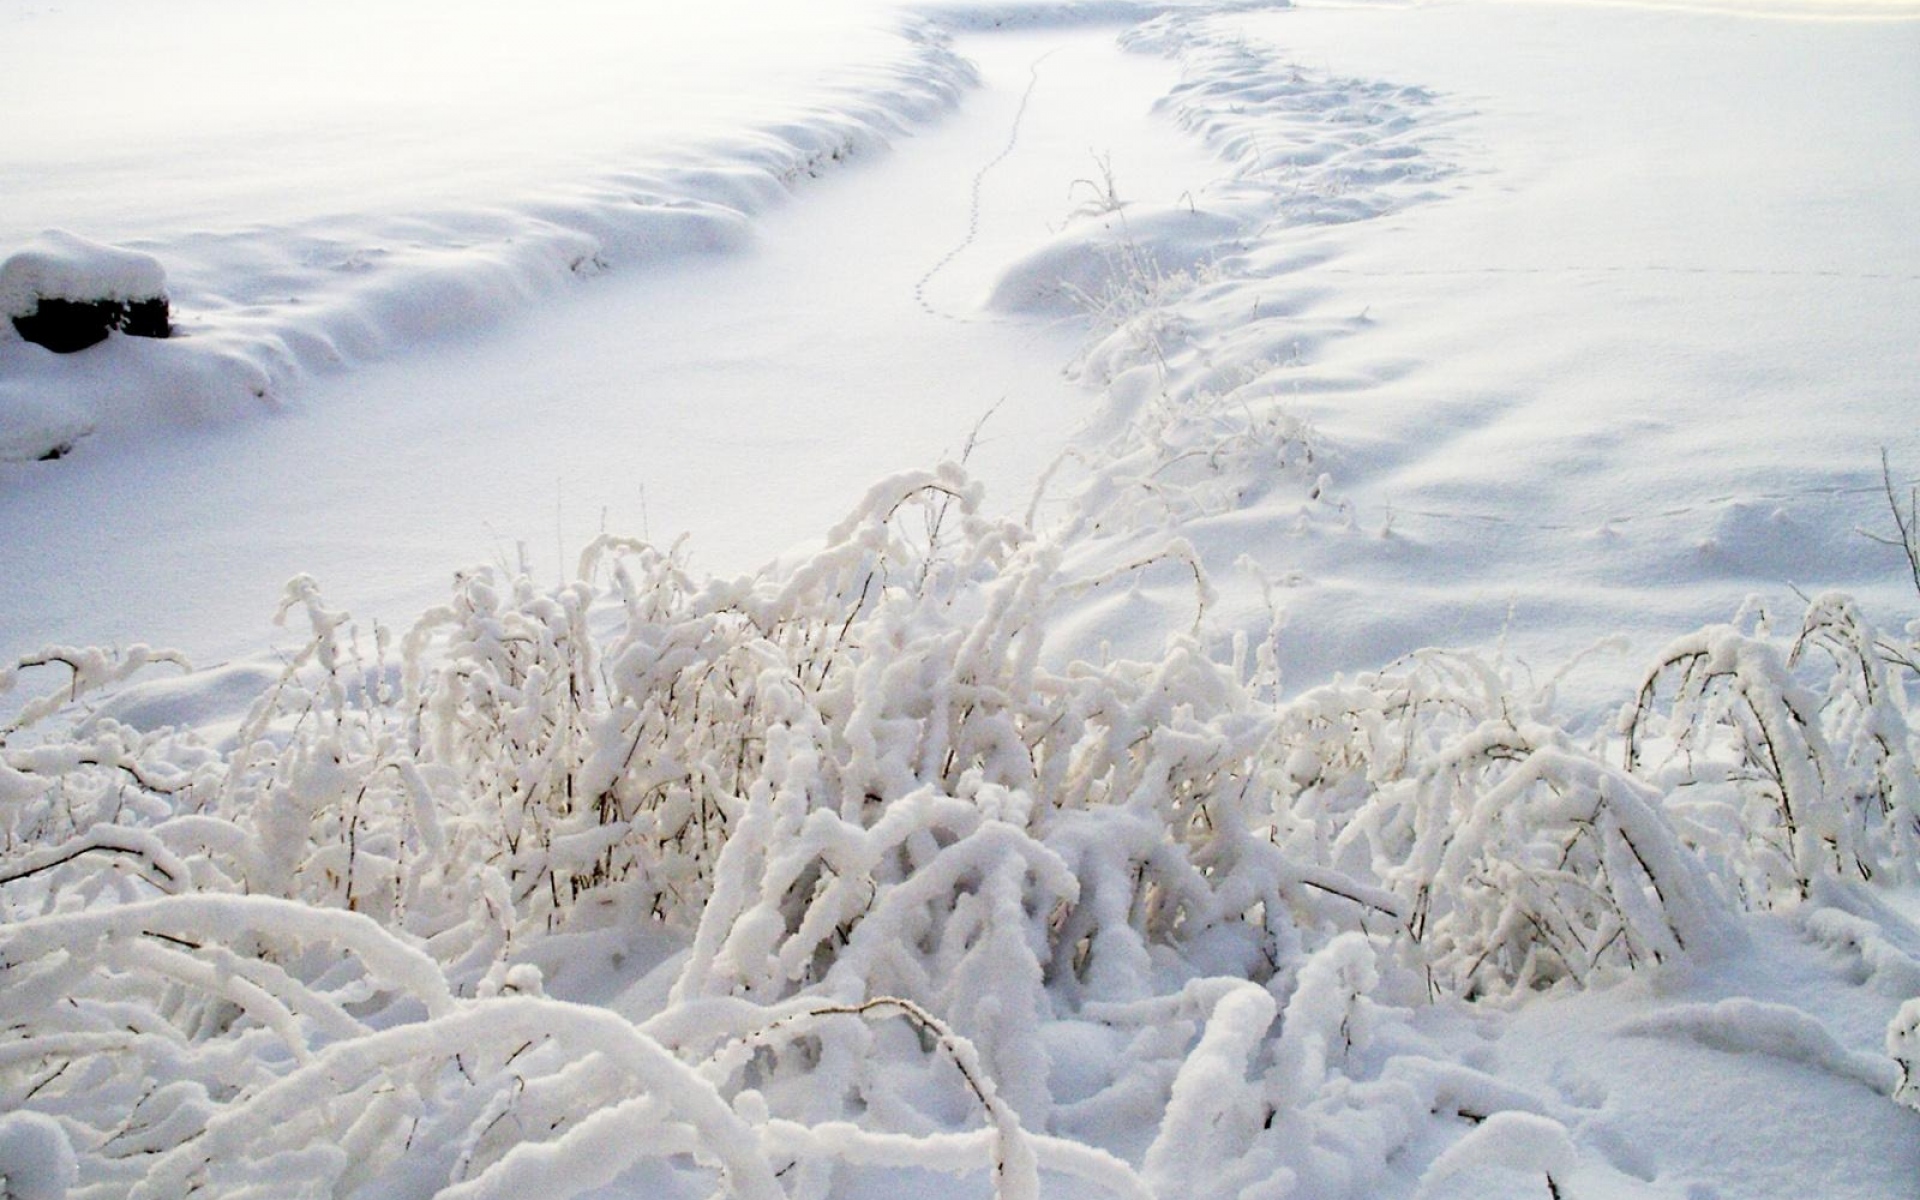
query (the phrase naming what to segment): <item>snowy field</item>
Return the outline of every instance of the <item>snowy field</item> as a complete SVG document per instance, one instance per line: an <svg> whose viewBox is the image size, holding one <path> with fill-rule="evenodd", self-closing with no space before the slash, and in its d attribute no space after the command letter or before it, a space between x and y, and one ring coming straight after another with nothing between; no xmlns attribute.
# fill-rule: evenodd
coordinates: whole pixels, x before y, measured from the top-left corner
<svg viewBox="0 0 1920 1200"><path fill-rule="evenodd" d="M1920 549L1911 490L1920 471L1920 5L1907 0L1340 3L721 0L680 18L602 0L307 5L0 0L0 304L0 455L0 1037L0 1196L691 1197L1920 1198ZM29 341L36 304L140 301L164 289L173 329L59 354Z"/></svg>

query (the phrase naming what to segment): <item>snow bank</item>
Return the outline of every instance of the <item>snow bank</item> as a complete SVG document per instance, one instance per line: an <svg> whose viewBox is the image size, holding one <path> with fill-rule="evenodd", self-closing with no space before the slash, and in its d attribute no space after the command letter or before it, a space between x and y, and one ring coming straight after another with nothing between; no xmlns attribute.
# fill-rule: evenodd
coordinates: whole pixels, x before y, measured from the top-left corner
<svg viewBox="0 0 1920 1200"><path fill-rule="evenodd" d="M1617 1031L1627 1036L1680 1037L1733 1054L1761 1054L1796 1062L1860 1084L1880 1094L1892 1097L1904 1081L1903 1066L1881 1057L1848 1051L1815 1019L1797 1009L1738 997L1711 1005L1681 1006L1623 1023ZM1895 1050L1892 1032L1888 1033L1890 1054Z"/></svg>
<svg viewBox="0 0 1920 1200"><path fill-rule="evenodd" d="M674 256L738 249L752 238L752 218L807 179L856 155L870 155L951 105L974 77L937 30L876 5L847 4L813 18L756 14L735 49L707 46L672 20L579 0L575 19L610 30L592 54L556 48L538 69L518 61L534 90L503 89L471 76L472 64L447 56L464 44L485 62L501 57L502 44L467 45L504 22L533 50L573 28L560 12L530 29L510 5L481 5L459 31L426 39L419 74L455 71L446 93L424 101L412 82L393 95L376 79L354 101L369 106L362 158L290 195L204 194L151 155L177 140L180 116L150 144L127 146L123 176L59 190L87 148L118 143L128 131L86 105L62 114L77 150L43 129L23 152L42 167L18 180L19 205L0 229L0 253L14 250L24 213L38 212L90 235L137 238L143 253L112 253L54 233L12 259L3 295L10 315L40 291L106 290L134 301L170 289L178 340L166 345L114 346L111 363L46 363L32 349L0 335L0 450L11 460L56 456L88 433L208 421L270 411L299 394L302 379L383 357L401 347L486 327L601 271L640 269ZM351 42L348 7L276 19L242 11L221 12L230 38L273 40L293 83L270 90L298 121L285 135L295 154L324 153L307 144L342 118L320 105L327 76L316 52L336 35ZM214 103L232 76L212 66L184 102L208 107L202 139L250 158L264 153L252 95ZM76 36L60 13L23 31L0 61ZM474 112L456 121L463 96L481 110L515 96L484 145L474 147ZM93 66L136 51L120 30L83 56ZM153 212L98 199L84 212L75 196L148 195ZM255 175L283 188L313 165L304 161ZM379 26L422 18L415 5L369 16ZM484 191L448 185L478 171L487 177ZM637 37L637 60L621 61L617 48ZM226 10L225 0L201 0L198 9ZM182 191L178 211L160 202ZM786 96L761 94L782 81Z"/></svg>

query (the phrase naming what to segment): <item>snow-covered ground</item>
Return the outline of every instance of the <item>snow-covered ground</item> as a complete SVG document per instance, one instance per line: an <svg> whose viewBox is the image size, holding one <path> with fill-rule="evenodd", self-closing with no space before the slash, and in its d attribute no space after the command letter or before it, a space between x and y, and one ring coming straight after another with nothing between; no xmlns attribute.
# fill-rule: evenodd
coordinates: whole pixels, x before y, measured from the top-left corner
<svg viewBox="0 0 1920 1200"><path fill-rule="evenodd" d="M1764 21L1668 7L1494 4L1421 6L1394 14L1335 7L1251 18L1232 27L1310 68L1422 86L1444 123L1422 152L1459 168L1447 202L1413 205L1382 220L1275 236L1251 269L1270 278L1277 303L1315 331L1300 338L1302 363L1268 378L1327 443L1334 485L1372 540L1255 536L1264 567L1300 577L1287 607L1312 643L1297 659L1312 678L1422 645L1481 643L1500 637L1543 672L1600 638L1624 634L1632 670L1673 631L1728 617L1750 593L1791 615L1794 589L1846 588L1890 621L1914 610L1899 556L1862 540L1857 528L1886 528L1878 451L1911 472L1920 458L1914 370L1920 337L1920 244L1896 197L1920 193L1920 37L1914 25L1819 20L1817 5ZM1287 338L1240 326L1200 348L1231 364ZM1366 324L1351 336L1327 332L1364 312Z"/></svg>
<svg viewBox="0 0 1920 1200"><path fill-rule="evenodd" d="M526 554L549 579L599 532L646 533L664 542L689 532L694 562L718 573L746 571L834 524L872 477L960 453L980 425L973 466L1018 503L1088 410L1090 395L1060 373L1085 333L1074 321L999 322L972 312L999 264L1044 237L1073 210L1072 181L1098 173L1092 154L1116 147L1116 170L1137 170L1139 198L1166 201L1203 186L1218 167L1202 147L1147 111L1178 76L1172 65L1120 52L1107 33L986 38L972 49L993 90L888 148L873 144L756 221L748 244L656 264L608 250L603 272L541 300L539 309L314 381L273 418L156 435L151 425L123 436L139 449L15 469L4 508L8 544L24 555L3 627L9 642L155 640L215 659L258 649L282 582L305 570L357 613L400 625L438 598L456 569ZM1127 107L1090 103L1117 85L1135 98ZM160 344L125 341L102 349L153 356ZM1014 125L1028 83L1035 83L1028 112Z"/></svg>
<svg viewBox="0 0 1920 1200"><path fill-rule="evenodd" d="M612 3L334 4L293 15L227 1L0 3L0 86L15 128L0 167L0 258L58 227L164 268L177 332L54 355L0 327L0 662L21 659L0 737L0 1172L11 1195L798 1195L1900 1197L1920 1194L1920 782L1909 708L1920 604L1888 503L1919 467L1920 7L1898 0L1707 3L719 3L679 17ZM138 642L181 648L202 671L148 661Z"/></svg>

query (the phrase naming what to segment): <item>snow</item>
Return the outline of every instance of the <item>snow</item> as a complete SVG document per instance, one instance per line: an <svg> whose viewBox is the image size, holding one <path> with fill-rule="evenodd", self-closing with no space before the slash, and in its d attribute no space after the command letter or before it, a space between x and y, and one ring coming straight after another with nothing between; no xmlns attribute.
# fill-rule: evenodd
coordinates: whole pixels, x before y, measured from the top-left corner
<svg viewBox="0 0 1920 1200"><path fill-rule="evenodd" d="M1542 1175L1556 1191L1571 1174L1577 1162L1577 1152L1565 1128L1555 1121L1526 1112L1497 1112L1444 1153L1422 1176L1423 1194L1437 1194L1437 1186L1474 1168L1495 1167L1517 1172Z"/></svg>
<svg viewBox="0 0 1920 1200"><path fill-rule="evenodd" d="M7 1195L14 1200L63 1200L77 1175L77 1162L64 1130L56 1120L35 1112L11 1112L0 1118L0 1180L4 1180Z"/></svg>
<svg viewBox="0 0 1920 1200"><path fill-rule="evenodd" d="M9 201L0 234L9 243L58 225L159 258L167 265L179 336L166 346L117 347L111 369L61 370L0 332L7 378L4 433L14 459L35 459L31 429L64 430L77 424L140 431L271 412L313 378L451 333L494 324L586 273L737 244L784 185L947 105L966 78L965 67L886 9L852 0L801 13L759 0L740 0L708 15L742 31L731 37L599 0L539 12L503 1L464 6L458 22L421 0L282 12L221 0L167 10L101 0L55 11L8 4L0 60L11 102L33 112L0 174ZM123 97L156 53L170 64L165 100ZM341 104L342 63L352 63L350 99ZM42 95L86 96L86 100L47 106Z"/></svg>
<svg viewBox="0 0 1920 1200"><path fill-rule="evenodd" d="M759 219L754 238L732 252L675 262L617 256L610 270L561 291L509 324L442 340L310 385L299 404L262 421L131 432L140 453L70 455L68 477L16 471L0 509L19 584L0 620L9 642L154 640L181 647L203 663L257 650L270 634L265 620L285 578L307 571L357 617L400 625L440 598L446 578L477 562L530 560L549 579L569 570L581 546L604 530L650 536L664 545L686 531L695 563L720 575L747 571L835 523L871 477L959 454L981 426L970 464L1014 508L1087 410L1083 390L1059 374L1081 337L1076 327L933 317L914 300L913 286L969 232L969 182L1006 143L1017 97L996 92L882 150L870 146ZM1145 201L1169 202L1206 182L1213 160L1146 110L1175 77L1172 66L1117 52L1107 41L1033 33L968 48L988 78L1024 88L1035 60L1050 53L1016 152L986 177L976 236L924 289L927 301L969 315L1005 260L1043 238L1071 212L1070 182L1094 169L1088 146L1114 147L1123 189ZM126 404L153 405L157 381L88 354L61 369L74 388L140 390ZM1107 78L1139 98L1133 108L1085 102ZM155 357L149 347L108 344L99 351ZM335 431L347 412L362 435L350 441ZM74 488L66 479L98 471L97 482ZM565 370L554 369L554 346L568 346ZM186 379L170 386L207 403ZM454 436L478 428L500 440ZM219 586L191 586L206 571Z"/></svg>
<svg viewBox="0 0 1920 1200"><path fill-rule="evenodd" d="M1892 556L1853 532L1886 527L1877 451L1913 463L1911 358L1920 260L1892 195L1912 194L1920 149L1913 24L1754 20L1638 6L1440 4L1401 9L1327 5L1230 20L1222 37L1270 42L1309 76L1358 77L1352 86L1297 87L1293 105L1252 64L1178 106L1244 167L1280 177L1299 216L1245 254L1242 287L1197 293L1176 313L1192 326L1192 385L1276 403L1316 431L1349 534L1284 504L1240 505L1186 533L1219 579L1243 553L1283 588L1278 601L1304 634L1282 649L1284 666L1301 681L1427 644L1501 643L1544 678L1579 650L1624 634L1629 652L1591 662L1568 685L1585 701L1620 684L1606 672L1658 652L1637 630L1682 629L1728 617L1752 594L1792 607L1790 588L1845 587L1886 619L1908 611L1910 590ZM1258 104L1315 146L1307 163L1241 131ZM1259 591L1230 598L1244 622L1258 620ZM1353 102L1401 108L1368 125ZM1375 80L1423 89L1421 95L1381 95Z"/></svg>
<svg viewBox="0 0 1920 1200"><path fill-rule="evenodd" d="M748 127L775 124L899 57L896 14L859 0L832 0L801 13L765 0L721 0L700 15L583 0L532 8L499 0L463 4L457 19L425 0L353 0L309 10L265 10L233 0L197 0L162 11L125 0L81 0L56 6L13 0L5 8L4 61L10 102L20 106L57 94L67 102L32 107L33 120L20 122L5 167L5 237L68 221L107 239L233 233L364 214L405 215L523 199L523 193L633 169L671 148L692 153L715 137L738 139Z"/></svg>
<svg viewBox="0 0 1920 1200"><path fill-rule="evenodd" d="M1335 3L728 0L702 7L347 2L287 12L229 1L0 0L0 94L18 117L0 168L0 295L171 296L179 335L51 355L0 329L0 769L0 1175L7 1195L562 1195L1327 1197L1904 1197L1920 1177L1920 805L1912 586L1895 529L1914 471L1920 261L1906 202L1920 187L1920 11L1908 0Z"/></svg>

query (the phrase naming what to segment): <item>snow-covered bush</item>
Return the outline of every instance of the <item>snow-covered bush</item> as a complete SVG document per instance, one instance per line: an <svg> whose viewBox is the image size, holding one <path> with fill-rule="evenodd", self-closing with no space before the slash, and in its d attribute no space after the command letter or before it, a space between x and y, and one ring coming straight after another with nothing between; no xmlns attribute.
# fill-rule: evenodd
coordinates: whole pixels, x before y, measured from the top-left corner
<svg viewBox="0 0 1920 1200"><path fill-rule="evenodd" d="M0 1087L83 1125L88 1146L128 1144L159 1158L149 1190L194 1186L234 1193L292 1169L346 1191L407 1159L449 1181L517 1178L517 1139L606 1137L528 1118L536 1073L592 1080L605 1073L553 1031L577 1019L549 1011L537 1054L514 1021L478 1014L534 987L514 958L588 902L688 932L693 952L673 993L677 1009L732 1003L743 1015L730 1042L708 1024L658 1043L690 1063L730 1061L753 1030L754 1054L711 1078L731 1100L752 1091L781 1139L825 1153L854 1135L810 1142L799 1133L874 1112L924 1132L917 1091L870 1067L862 1006L884 998L962 1054L999 1148L976 1161L1009 1171L1018 1128L1045 1129L1050 1102L1038 1027L1061 1005L1147 994L1157 971L1193 974L1196 959L1270 975L1294 949L1287 895L1305 891L1274 849L1242 825L1266 733L1231 671L1180 641L1158 662L1042 667L1048 605L1063 588L1057 550L1018 526L979 517L975 485L946 468L885 480L815 558L779 575L696 586L671 556L621 542L593 546L577 583L551 592L475 572L395 647L377 630L369 646L306 578L289 584L282 614L300 616L310 633L235 730L211 745L182 730L139 731L100 715L60 725L61 704L156 657L54 654L74 675L60 697L29 705L6 734L8 854L0 946L11 971L3 1024L14 1033ZM1051 1149L1040 1157L1127 1184L1128 1171L1089 1152ZM123 1188L127 1166L112 1152L82 1170L86 1187ZM568 1093L593 1111L631 1092L632 1079ZM845 1019L788 1020L827 1003ZM809 1168L794 1185L816 1195L825 1177Z"/></svg>
<svg viewBox="0 0 1920 1200"><path fill-rule="evenodd" d="M1662 786L1687 838L1735 886L1740 902L1753 908L1808 899L1821 880L1920 880L1920 780L1910 687L1920 678L1920 650L1875 628L1849 597L1828 593L1811 599L1797 634L1785 648L1766 634L1727 626L1705 629L1673 642L1646 675L1635 701L1620 714L1626 768ZM1897 536L1877 539L1902 550L1920 588L1920 545L1911 497L1904 510L1883 454L1883 476Z"/></svg>
<svg viewBox="0 0 1920 1200"><path fill-rule="evenodd" d="M1283 814L1287 848L1390 891L1417 960L1435 990L1470 995L1590 979L1600 970L1666 959L1721 936L1720 907L1698 863L1685 851L1649 785L1609 766L1547 720L1539 705L1517 696L1497 669L1470 654L1422 652L1395 669L1314 689L1289 706L1280 723L1289 798Z"/></svg>
<svg viewBox="0 0 1920 1200"><path fill-rule="evenodd" d="M1874 631L1847 598L1828 594L1811 602L1800 632L1789 649L1729 626L1706 629L1676 641L1665 650L1621 719L1627 770L1648 775L1671 790L1688 836L1736 884L1741 902L1754 906L1807 898L1816 879L1831 877L1912 880L1920 866L1920 777L1916 777L1907 696Z"/></svg>
<svg viewBox="0 0 1920 1200"><path fill-rule="evenodd" d="M1392 1050L1409 1002L1583 983L1722 943L1732 898L1763 905L1831 878L1912 872L1913 747L1897 668L1849 604L1823 597L1791 646L1721 629L1675 643L1615 739L1578 740L1492 663L1436 651L1281 702L1240 654L1220 662L1189 634L1142 661L1057 662L1045 643L1056 606L1084 590L1058 541L980 513L978 489L957 467L884 479L812 557L737 581L697 581L674 554L610 538L589 547L575 583L551 589L477 570L402 638L361 633L304 578L289 584L282 609L306 634L242 718L204 733L123 723L89 701L174 656L52 649L0 674L0 685L60 676L0 733L0 1107L51 1116L79 1157L76 1195L254 1195L299 1178L317 1196L412 1192L466 1197L583 1192L629 1170L694 1171L736 1196L825 1197L845 1164L980 1173L1002 1197L1031 1195L1048 1172L1121 1196L1366 1196L1431 1116L1470 1104L1478 1119L1525 1105L1482 1079ZM549 936L624 923L662 930L688 947L656 1016L641 1022L547 998L534 959ZM1895 1021L1888 1050L1912 1072L1911 1030ZM1502 1124L1559 1152L1545 1120ZM1105 1045L1099 1068L1064 1050L1077 1037ZM1827 941L1855 936L1833 915L1807 926ZM1150 1131L1134 1145L1102 1144L1119 1127Z"/></svg>

